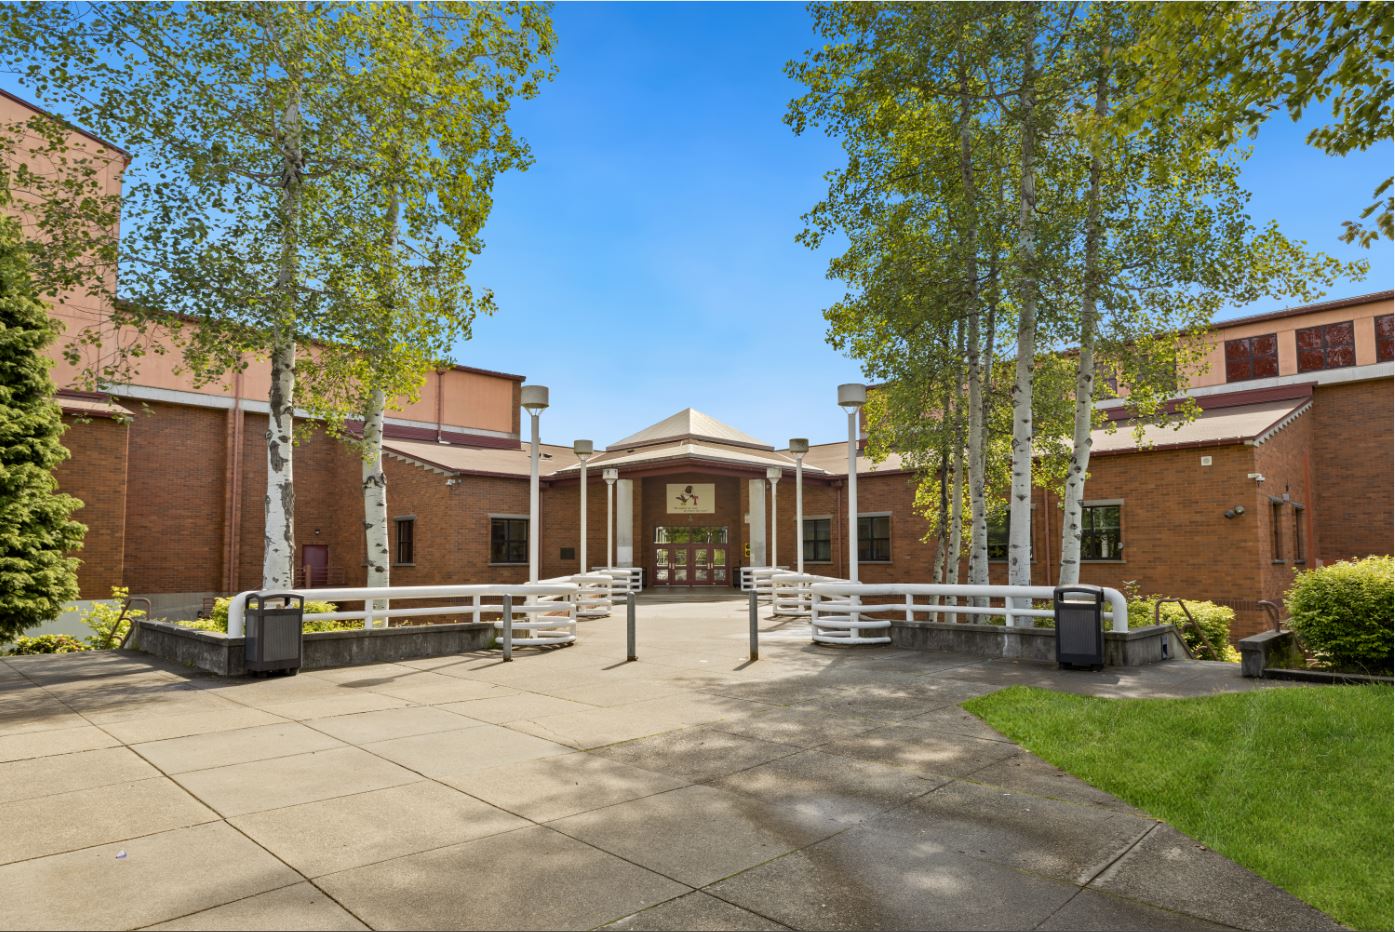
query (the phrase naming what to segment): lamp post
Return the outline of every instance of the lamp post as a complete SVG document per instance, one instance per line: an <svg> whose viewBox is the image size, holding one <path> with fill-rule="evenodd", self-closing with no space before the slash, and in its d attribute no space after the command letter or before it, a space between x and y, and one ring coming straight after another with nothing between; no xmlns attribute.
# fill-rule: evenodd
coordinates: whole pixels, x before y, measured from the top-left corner
<svg viewBox="0 0 1395 932"><path fill-rule="evenodd" d="M602 474L607 486L607 528L606 567L615 567L613 556L614 516L614 487L618 477L618 469L612 468L605 468Z"/></svg>
<svg viewBox="0 0 1395 932"><path fill-rule="evenodd" d="M588 470L587 464L594 452L593 442L589 440L575 440L573 450L580 463L580 531L579 552L580 572L584 574L588 572L588 524L587 520Z"/></svg>
<svg viewBox="0 0 1395 932"><path fill-rule="evenodd" d="M794 438L789 441L789 450L793 454L796 464L795 478L796 479L796 573L804 574L803 508L802 503L802 462L809 449L809 441L805 438Z"/></svg>
<svg viewBox="0 0 1395 932"><path fill-rule="evenodd" d="M838 385L838 403L848 414L848 428L848 577L850 582L858 582L857 495L858 412L866 401L866 385L858 383Z"/></svg>
<svg viewBox="0 0 1395 932"><path fill-rule="evenodd" d="M769 480L771 492L771 556L770 567L778 567L778 550L777 546L778 540L778 511L776 494L778 482L782 475L782 469L776 465L767 468L766 478Z"/></svg>
<svg viewBox="0 0 1395 932"><path fill-rule="evenodd" d="M539 414L549 406L549 390L543 385L523 385L520 390L520 403L529 412L531 419L529 512L529 583L537 583L539 574L539 517L540 497L539 474Z"/></svg>

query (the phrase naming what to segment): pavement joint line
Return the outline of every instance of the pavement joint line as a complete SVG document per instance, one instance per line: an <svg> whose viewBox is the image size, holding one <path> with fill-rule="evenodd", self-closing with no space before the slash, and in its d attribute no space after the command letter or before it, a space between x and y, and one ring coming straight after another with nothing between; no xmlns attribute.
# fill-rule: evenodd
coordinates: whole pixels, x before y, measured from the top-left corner
<svg viewBox="0 0 1395 932"><path fill-rule="evenodd" d="M268 890L251 894L211 906L208 906L175 916L159 919L154 922L138 927L139 930L149 929L161 924L191 917L212 909L216 909L244 901L262 895L288 889L307 881L301 880Z"/></svg>

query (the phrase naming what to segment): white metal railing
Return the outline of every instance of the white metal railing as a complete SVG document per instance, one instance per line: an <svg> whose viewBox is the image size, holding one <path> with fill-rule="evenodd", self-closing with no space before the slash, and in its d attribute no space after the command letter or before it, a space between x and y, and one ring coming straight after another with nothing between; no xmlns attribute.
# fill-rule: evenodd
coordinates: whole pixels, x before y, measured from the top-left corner
<svg viewBox="0 0 1395 932"><path fill-rule="evenodd" d="M773 574L771 578L772 596L772 616L806 616L810 614L813 595L812 587L815 583L832 582L846 582L843 578L804 573L787 573L781 572Z"/></svg>
<svg viewBox="0 0 1395 932"><path fill-rule="evenodd" d="M837 582L812 584L811 620L814 642L832 644L884 644L890 642L889 631L893 614L907 621L939 614L1003 617L1008 627L1017 625L1019 619L1053 617L1053 610L1030 608L1030 600L1053 600L1055 588L1048 586L894 584L865 584ZM1128 631L1127 600L1117 589L1101 588L1108 607L1105 613L1114 632ZM994 600L1002 601L1001 605L991 605Z"/></svg>
<svg viewBox="0 0 1395 932"><path fill-rule="evenodd" d="M579 588L575 596L564 595L544 596L540 597L540 601L561 601L571 598L575 601L577 618L600 618L609 616L616 598L623 600L624 595L623 591L617 593L615 586L616 577L603 573L593 573L558 577L539 581L542 584L575 583Z"/></svg>
<svg viewBox="0 0 1395 932"><path fill-rule="evenodd" d="M342 620L362 620L365 628L372 628L380 620L385 623L391 618L468 615L475 622L498 616L496 627L503 627L507 607L528 620L513 621L509 627L541 632L570 627L570 640L574 638L579 584L561 583L454 585L299 589L244 591L232 597L228 611L228 633L231 638L245 636L246 601L250 595L298 594L308 600L339 602L363 602L360 609L305 614L303 621ZM449 604L399 608L401 602L440 600ZM529 638L514 641L519 644L540 643ZM547 619L541 622L534 620L534 615ZM555 601L541 601L549 596Z"/></svg>
<svg viewBox="0 0 1395 932"><path fill-rule="evenodd" d="M592 575L609 575L612 579L612 601L622 601L627 593L632 592L639 593L643 587L643 567L595 567L588 572Z"/></svg>
<svg viewBox="0 0 1395 932"><path fill-rule="evenodd" d="M740 569L740 582L741 590L746 592L755 591L759 600L770 601L773 593L772 579L774 575L788 572L788 567L770 566L755 567L747 566Z"/></svg>

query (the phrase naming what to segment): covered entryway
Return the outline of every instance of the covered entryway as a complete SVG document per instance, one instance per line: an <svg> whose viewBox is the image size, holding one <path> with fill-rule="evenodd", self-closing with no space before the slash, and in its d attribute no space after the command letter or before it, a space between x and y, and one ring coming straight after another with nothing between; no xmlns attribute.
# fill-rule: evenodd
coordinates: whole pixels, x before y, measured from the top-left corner
<svg viewBox="0 0 1395 932"><path fill-rule="evenodd" d="M727 527L705 526L657 526L654 531L653 554L653 586L725 586L729 584L729 531Z"/></svg>

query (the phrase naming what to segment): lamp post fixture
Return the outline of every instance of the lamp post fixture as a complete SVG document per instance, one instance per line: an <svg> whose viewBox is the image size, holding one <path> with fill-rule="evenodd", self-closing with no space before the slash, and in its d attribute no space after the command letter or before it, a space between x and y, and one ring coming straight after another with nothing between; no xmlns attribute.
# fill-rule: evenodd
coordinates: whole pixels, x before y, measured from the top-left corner
<svg viewBox="0 0 1395 932"><path fill-rule="evenodd" d="M618 468L605 468L602 474L607 486L607 526L606 567L615 567L613 555L614 520L614 487L618 477Z"/></svg>
<svg viewBox="0 0 1395 932"><path fill-rule="evenodd" d="M847 412L848 420L848 577L850 582L858 582L857 497L858 412L866 402L867 390L865 384L849 383L838 386L838 404Z"/></svg>
<svg viewBox="0 0 1395 932"><path fill-rule="evenodd" d="M777 490L777 484L782 475L782 469L776 465L767 468L766 476L769 481L771 490L771 559L770 564L773 568L778 566L778 511L776 494Z"/></svg>
<svg viewBox="0 0 1395 932"><path fill-rule="evenodd" d="M588 462L594 453L594 446L592 440L575 440L573 450L580 463L580 530L579 553L579 571L584 574L588 572L588 524L587 520L588 470Z"/></svg>
<svg viewBox="0 0 1395 932"><path fill-rule="evenodd" d="M549 406L549 391L547 387L538 385L523 385L520 390L520 404L529 412L531 420L529 512L529 583L537 583L539 574L539 518L540 496L539 473L539 449L540 445L539 414Z"/></svg>
<svg viewBox="0 0 1395 932"><path fill-rule="evenodd" d="M795 476L796 480L796 573L804 574L804 546L803 523L802 486L802 462L809 449L809 441L805 438L794 438L789 441L789 449L795 460L796 466Z"/></svg>

